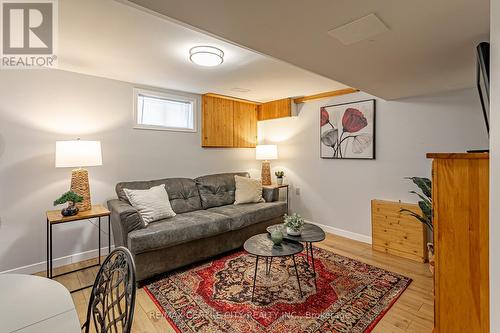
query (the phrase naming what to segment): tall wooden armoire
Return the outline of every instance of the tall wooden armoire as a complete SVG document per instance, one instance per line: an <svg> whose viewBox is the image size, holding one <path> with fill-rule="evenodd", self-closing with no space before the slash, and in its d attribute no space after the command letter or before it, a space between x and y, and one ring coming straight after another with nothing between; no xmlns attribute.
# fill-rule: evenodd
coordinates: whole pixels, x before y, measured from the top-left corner
<svg viewBox="0 0 500 333"><path fill-rule="evenodd" d="M432 175L433 185L432 192L433 198L435 261L434 292L435 296L435 333L489 333L489 153L431 153L426 156L433 159Z"/></svg>

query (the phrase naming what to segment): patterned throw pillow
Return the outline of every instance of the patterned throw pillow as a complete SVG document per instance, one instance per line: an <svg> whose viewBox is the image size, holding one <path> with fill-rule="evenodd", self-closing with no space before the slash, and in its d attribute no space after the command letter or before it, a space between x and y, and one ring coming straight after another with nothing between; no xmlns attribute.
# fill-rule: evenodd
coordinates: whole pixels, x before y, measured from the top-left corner
<svg viewBox="0 0 500 333"><path fill-rule="evenodd" d="M147 190L139 190L123 189L129 201L133 207L137 209L141 217L146 225L151 222L163 219L174 217L176 214L173 210L169 201L168 195L164 184L150 188Z"/></svg>

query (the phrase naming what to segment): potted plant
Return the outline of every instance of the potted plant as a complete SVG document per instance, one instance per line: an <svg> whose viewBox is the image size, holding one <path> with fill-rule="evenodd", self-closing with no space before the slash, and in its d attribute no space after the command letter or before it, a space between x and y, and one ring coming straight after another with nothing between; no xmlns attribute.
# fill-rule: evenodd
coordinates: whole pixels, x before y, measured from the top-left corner
<svg viewBox="0 0 500 333"><path fill-rule="evenodd" d="M278 185L282 185L283 183L284 171L276 171L275 174L277 178L277 183Z"/></svg>
<svg viewBox="0 0 500 333"><path fill-rule="evenodd" d="M71 191L67 191L69 192L64 193L60 198L54 201L54 206L60 205L66 203L67 201L68 205L65 209L64 207L61 211L62 216L71 216L76 215L79 211L78 207L76 207L76 203L81 202L83 201L83 197Z"/></svg>
<svg viewBox="0 0 500 333"><path fill-rule="evenodd" d="M296 214L289 215L285 214L284 217L284 226L285 224L287 234L291 236L300 236L304 225L304 219L299 215L295 213Z"/></svg>
<svg viewBox="0 0 500 333"><path fill-rule="evenodd" d="M410 177L406 178L412 180L415 185L420 189L421 193L417 192L413 190L409 192L416 195L421 199L417 202L421 210L421 214L416 212L411 211L406 209L401 209L400 212L404 212L414 217L419 221L425 225L432 235L433 231L432 197L432 184L431 180L427 178L417 177ZM432 242L428 242L427 245L429 257L430 270L434 273L434 247Z"/></svg>

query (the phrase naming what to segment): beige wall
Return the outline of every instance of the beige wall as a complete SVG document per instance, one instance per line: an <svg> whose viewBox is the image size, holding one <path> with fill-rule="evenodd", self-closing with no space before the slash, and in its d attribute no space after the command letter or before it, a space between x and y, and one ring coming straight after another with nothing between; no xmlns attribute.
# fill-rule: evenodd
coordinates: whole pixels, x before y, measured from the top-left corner
<svg viewBox="0 0 500 333"><path fill-rule="evenodd" d="M93 202L104 202L114 196L114 186L117 181L181 176L192 177L208 173L243 170L258 174L259 165L254 159L254 149L201 149L199 133L132 130L132 84L61 71L2 71L0 81L0 272L28 265L23 273L45 268L45 227L44 210L53 208L52 201L69 187L70 170L54 168L54 141L76 138L102 140L104 166L90 168ZM414 199L406 192L412 187L403 177L411 175L430 176L430 162L424 158L427 151L463 151L467 149L486 147L487 141L476 91L471 89L444 94L392 101L377 100L377 161L334 161L319 159L319 106L369 98L365 93L307 103L301 108L298 117L259 122L259 136L262 143L278 143L280 159L273 162L273 169L284 169L292 186L291 195L292 208L310 220L369 239L370 233L370 198L410 201ZM80 224L59 226L55 236L54 258L63 258L56 263L62 264L82 257L73 255L97 249L96 225L84 222ZM301 195L294 194L297 187L301 189Z"/></svg>
<svg viewBox="0 0 500 333"><path fill-rule="evenodd" d="M411 183L403 178L409 176L430 176L431 162L424 156L428 152L462 152L468 149L487 148L487 136L478 96L475 90L469 89L449 93L390 101L376 100L376 160L328 160L319 158L319 108L322 106L367 99L373 97L363 93L342 96L331 100L323 100L305 103L297 117L267 121L259 123L259 132L262 143L278 143L280 157L278 161L273 162L273 168L283 168L294 188L300 187L300 195L296 195L293 188L291 192L292 209L312 221L345 231L348 236L360 236L359 239L368 240L371 234L370 207L370 200L374 198L392 200L415 201L414 197L407 192L414 187Z"/></svg>
<svg viewBox="0 0 500 333"><path fill-rule="evenodd" d="M52 201L69 188L71 169L55 169L54 164L55 141L79 138L102 141L103 166L90 168L91 190L94 202L103 202L115 196L114 187L118 181L151 179L167 177L193 177L209 173L249 170L257 166L253 149L201 149L200 144L200 132L192 133L140 130L132 129L133 117L133 84L54 70L13 70L0 73L0 272L27 265L34 265L20 271L26 272L44 269L46 238L44 211L53 208ZM54 238L54 257L58 258L97 249L97 227L89 223L83 223L58 226ZM62 264L76 258L70 258L56 262Z"/></svg>

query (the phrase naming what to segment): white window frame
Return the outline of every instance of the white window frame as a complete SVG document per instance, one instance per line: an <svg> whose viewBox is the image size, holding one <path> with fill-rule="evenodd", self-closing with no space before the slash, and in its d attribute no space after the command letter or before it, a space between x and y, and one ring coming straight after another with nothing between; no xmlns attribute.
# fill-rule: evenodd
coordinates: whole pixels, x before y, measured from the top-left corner
<svg viewBox="0 0 500 333"><path fill-rule="evenodd" d="M180 132L190 132L194 133L197 132L197 123L198 113L197 98L184 95L177 94L137 88L134 88L134 102L133 100L134 106L134 116L134 129L151 130L171 131ZM172 127L153 125L140 124L138 121L138 99L139 95L143 95L152 97L190 103L192 104L193 112L193 129Z"/></svg>

